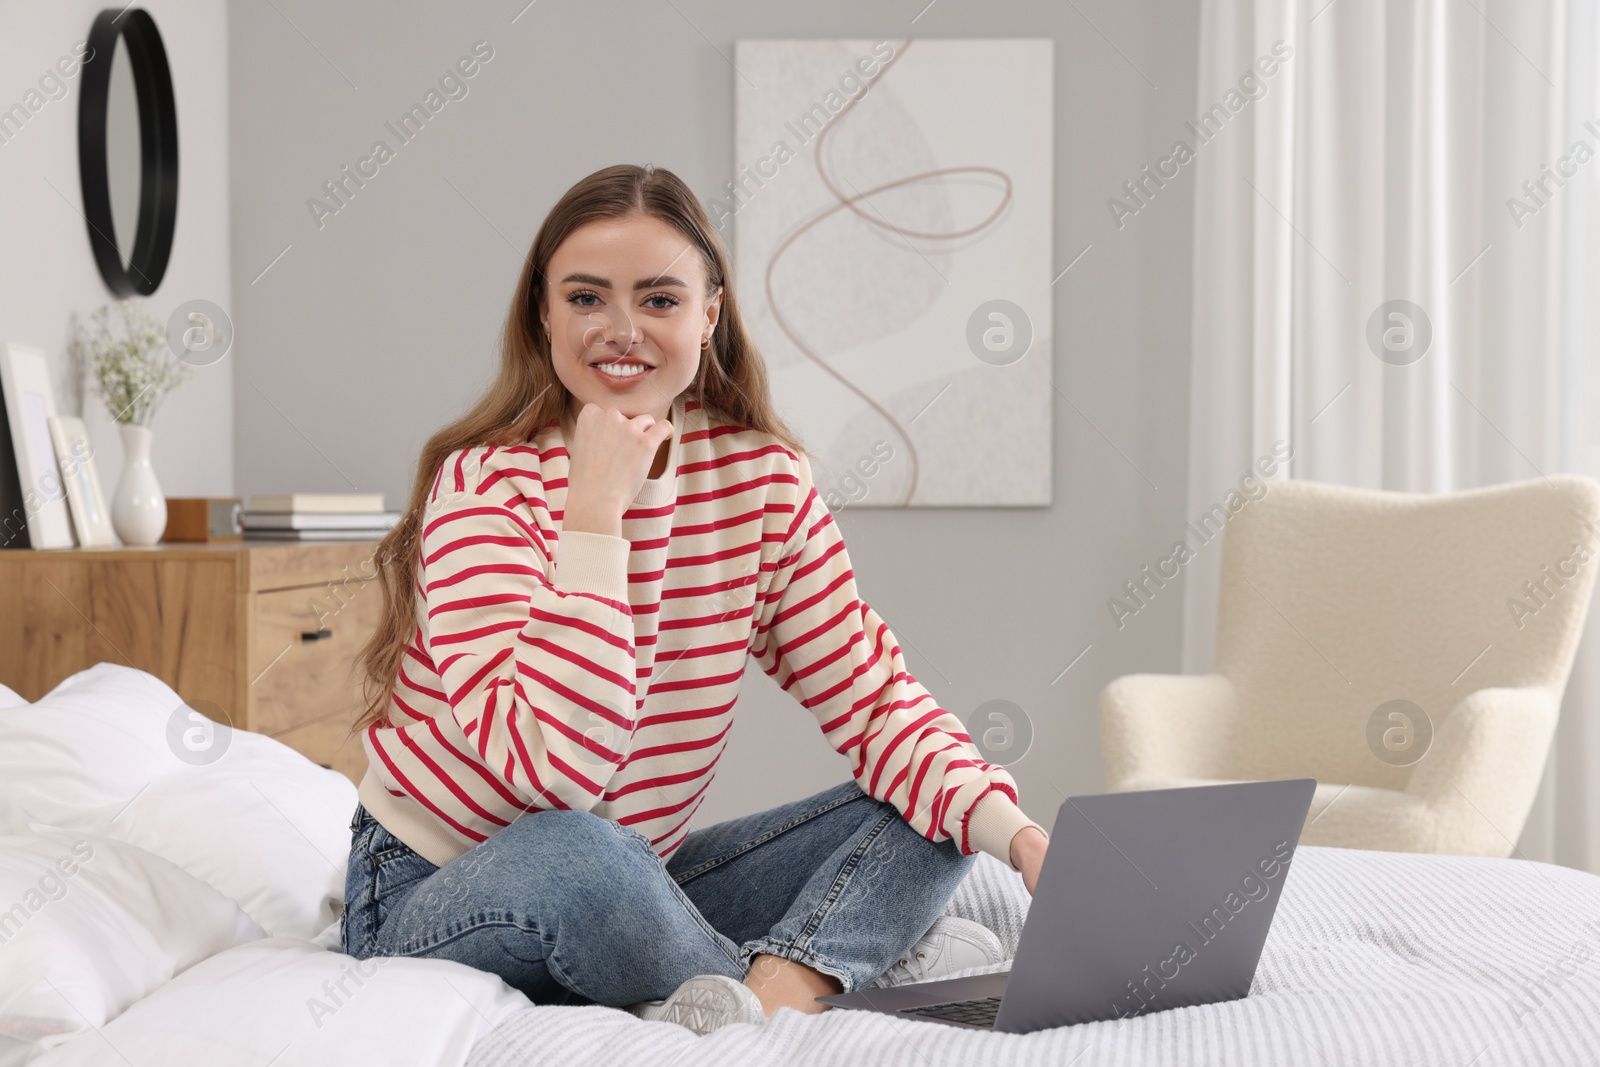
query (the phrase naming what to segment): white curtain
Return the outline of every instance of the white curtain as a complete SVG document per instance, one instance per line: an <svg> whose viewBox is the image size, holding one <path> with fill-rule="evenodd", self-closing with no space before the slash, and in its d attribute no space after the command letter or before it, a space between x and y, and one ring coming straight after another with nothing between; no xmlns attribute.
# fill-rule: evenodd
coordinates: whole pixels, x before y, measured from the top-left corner
<svg viewBox="0 0 1600 1067"><path fill-rule="evenodd" d="M1276 439L1293 443L1289 476L1389 490L1446 492L1571 469L1597 476L1597 248L1600 159L1572 150L1579 141L1600 152L1600 106L1595 69L1600 46L1593 0L1202 0L1198 112L1212 107L1279 39L1293 49L1258 95L1197 152L1189 513L1209 508ZM1521 841L1520 855L1600 871L1600 622L1592 618L1570 685L1545 782ZM1191 563L1185 596L1184 670L1203 673L1212 665L1219 553L1207 553Z"/></svg>

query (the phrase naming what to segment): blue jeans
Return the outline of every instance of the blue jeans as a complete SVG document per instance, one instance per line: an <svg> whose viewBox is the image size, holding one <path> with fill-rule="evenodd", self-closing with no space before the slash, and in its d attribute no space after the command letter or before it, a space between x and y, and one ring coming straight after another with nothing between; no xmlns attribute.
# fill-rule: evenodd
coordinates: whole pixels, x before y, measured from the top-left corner
<svg viewBox="0 0 1600 1067"><path fill-rule="evenodd" d="M359 959L385 955L448 959L497 974L536 1003L622 1005L666 997L691 976L719 973L742 981L756 953L791 959L838 979L844 992L861 989L885 971L935 922L974 861L949 840L935 845L912 829L894 807L869 797L852 780L805 799L691 832L665 864L642 833L586 811L551 810L528 813L440 868L416 854L358 805L354 817L341 932L344 951Z"/></svg>

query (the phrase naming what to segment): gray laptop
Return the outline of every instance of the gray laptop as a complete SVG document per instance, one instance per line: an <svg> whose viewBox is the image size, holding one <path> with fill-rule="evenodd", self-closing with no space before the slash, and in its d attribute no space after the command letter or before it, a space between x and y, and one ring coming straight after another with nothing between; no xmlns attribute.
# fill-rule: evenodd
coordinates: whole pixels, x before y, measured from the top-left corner
<svg viewBox="0 0 1600 1067"><path fill-rule="evenodd" d="M820 1003L1015 1034L1239 998L1247 996L1317 782L1312 777L1070 797L1061 805L1011 971L818 997Z"/></svg>

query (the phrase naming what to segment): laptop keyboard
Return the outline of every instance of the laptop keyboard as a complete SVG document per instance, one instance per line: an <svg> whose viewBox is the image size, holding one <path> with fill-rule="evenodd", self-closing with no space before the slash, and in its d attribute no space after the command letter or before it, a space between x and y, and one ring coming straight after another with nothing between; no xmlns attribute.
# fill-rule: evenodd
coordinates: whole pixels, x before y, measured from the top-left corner
<svg viewBox="0 0 1600 1067"><path fill-rule="evenodd" d="M949 1002L912 1008L902 1009L901 1014L921 1017L983 1028L993 1028L1001 1002L1000 996Z"/></svg>

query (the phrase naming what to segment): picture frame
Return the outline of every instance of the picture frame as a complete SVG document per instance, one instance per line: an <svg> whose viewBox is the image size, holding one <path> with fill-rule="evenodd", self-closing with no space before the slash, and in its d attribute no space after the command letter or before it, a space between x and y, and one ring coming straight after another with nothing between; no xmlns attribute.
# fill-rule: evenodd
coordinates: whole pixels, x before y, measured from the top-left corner
<svg viewBox="0 0 1600 1067"><path fill-rule="evenodd" d="M107 547L116 545L110 510L103 494L85 424L81 418L70 416L51 416L48 421L58 470L65 488L74 532L79 545L85 547Z"/></svg>
<svg viewBox="0 0 1600 1067"><path fill-rule="evenodd" d="M0 388L3 392L22 498L22 510L30 546L37 549L73 547L75 540L69 514L66 492L56 465L48 419L57 414L48 366L43 350L8 341L0 352Z"/></svg>

